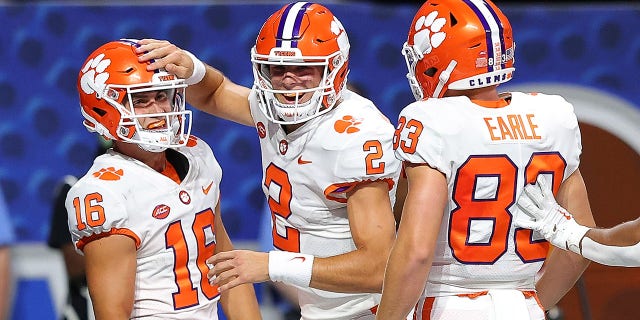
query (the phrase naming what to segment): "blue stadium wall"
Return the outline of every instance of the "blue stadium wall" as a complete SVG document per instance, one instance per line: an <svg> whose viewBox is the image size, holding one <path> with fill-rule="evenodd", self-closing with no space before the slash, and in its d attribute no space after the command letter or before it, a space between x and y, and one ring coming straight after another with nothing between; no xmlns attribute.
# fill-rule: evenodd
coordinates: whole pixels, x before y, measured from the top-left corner
<svg viewBox="0 0 640 320"><path fill-rule="evenodd" d="M76 91L77 73L87 55L104 42L120 38L150 38L168 39L222 70L229 78L250 87L252 79L249 51L264 20L281 5L275 4L241 5L133 6L80 6L32 5L0 6L0 62L0 179L20 242L42 242L47 238L54 186L67 174L82 175L89 166L95 151L95 137L82 127ZM538 5L504 7L512 23L517 44L515 77L511 84L546 81L575 84L602 90L625 100L637 107L640 103L640 36L640 9L636 6L547 7ZM406 68L400 50L417 6L411 5L396 6L356 3L329 5L347 29L352 46L349 81L359 87L394 121L402 107L413 100L405 78ZM222 186L222 206L225 223L232 238L255 240L264 199L260 186L261 177L259 147L254 128L241 126L195 111L193 132L211 144L224 170Z"/></svg>
<svg viewBox="0 0 640 320"><path fill-rule="evenodd" d="M54 188L65 174L82 175L90 165L96 145L95 137L82 127L75 85L78 71L87 55L104 42L120 38L150 38L168 39L220 69L234 81L249 86L253 82L249 53L261 24L280 4L237 5L112 6L28 5L0 6L0 115L0 181L7 198L12 218L20 243L42 243L47 239ZM570 84L601 91L624 101L640 112L640 39L640 7L636 5L620 6L557 6L527 5L503 7L512 22L517 44L515 77L509 85L545 82ZM398 112L413 99L405 79L406 69L400 50L417 5L392 6L361 4L329 4L346 27L352 45L349 81L357 86L395 123ZM224 121L194 110L194 133L212 146L224 171L222 186L222 208L226 226L234 240L256 241L264 199L260 186L261 179L259 147L255 129ZM47 298L31 296L46 289L46 285L35 282L26 285L37 286L29 290L21 283L18 301L21 319L54 319L47 311L29 316L24 314L39 309L29 307L35 304L46 310Z"/></svg>

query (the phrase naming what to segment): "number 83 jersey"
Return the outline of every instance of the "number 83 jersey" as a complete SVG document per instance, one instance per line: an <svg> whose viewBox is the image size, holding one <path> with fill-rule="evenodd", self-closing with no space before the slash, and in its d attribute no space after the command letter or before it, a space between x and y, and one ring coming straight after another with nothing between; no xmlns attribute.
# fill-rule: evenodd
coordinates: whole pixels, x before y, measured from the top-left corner
<svg viewBox="0 0 640 320"><path fill-rule="evenodd" d="M217 286L210 285L206 276L209 269L204 260L214 254L216 243L214 228L214 209L218 201L222 171L209 146L203 141L191 136L187 146L167 151L167 158L180 159L172 162L177 171L186 173L180 184L140 162L111 150L95 159L93 166L69 191L66 201L70 231L77 251L82 254L83 247L92 240L115 234L128 236L134 241L137 249L136 278L132 318L175 319L217 319L217 302L219 295Z"/></svg>
<svg viewBox="0 0 640 320"><path fill-rule="evenodd" d="M518 209L515 203L525 183L534 183L538 174L552 174L556 193L562 182L578 168L581 145L578 123L571 104L558 96L514 92L504 100L484 103L483 107L464 96L422 100L411 104L400 113L395 147L397 157L411 163L424 163L445 174L448 186L448 199L438 237L433 264L425 290L428 297L473 292L479 289L510 289L533 290L536 276L548 252L549 244L531 230L515 228L512 223Z"/></svg>

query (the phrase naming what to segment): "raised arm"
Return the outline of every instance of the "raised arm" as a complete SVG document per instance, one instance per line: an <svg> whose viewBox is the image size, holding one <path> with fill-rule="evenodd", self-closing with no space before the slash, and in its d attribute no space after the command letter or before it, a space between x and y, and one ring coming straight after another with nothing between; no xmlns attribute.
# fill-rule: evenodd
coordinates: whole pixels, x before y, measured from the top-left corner
<svg viewBox="0 0 640 320"><path fill-rule="evenodd" d="M138 42L139 46L136 50L140 54L139 61L149 61L148 69L153 70L163 68L180 78L187 79L188 87L186 95L188 103L198 109L218 117L253 127L253 121L249 107L249 96L251 89L237 84L225 77L223 73L211 66L205 64L187 51L182 49L167 41L151 39L143 39Z"/></svg>

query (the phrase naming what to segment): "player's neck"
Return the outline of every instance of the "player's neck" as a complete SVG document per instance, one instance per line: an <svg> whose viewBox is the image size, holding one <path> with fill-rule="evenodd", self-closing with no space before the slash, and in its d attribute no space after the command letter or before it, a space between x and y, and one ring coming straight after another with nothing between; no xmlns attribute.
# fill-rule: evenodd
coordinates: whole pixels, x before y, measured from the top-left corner
<svg viewBox="0 0 640 320"><path fill-rule="evenodd" d="M497 101L502 99L499 94L497 90L497 86L492 86L488 87L474 89L464 90L447 90L444 96L467 96L470 100L485 101Z"/></svg>
<svg viewBox="0 0 640 320"><path fill-rule="evenodd" d="M166 154L165 152L151 152L141 149L137 144L115 141L113 149L118 152L126 156L132 157L144 163L148 166L156 171L161 172L165 169L167 161Z"/></svg>
<svg viewBox="0 0 640 320"><path fill-rule="evenodd" d="M289 134L293 132L305 124L305 122L301 123L286 125L282 125L282 127L286 134Z"/></svg>

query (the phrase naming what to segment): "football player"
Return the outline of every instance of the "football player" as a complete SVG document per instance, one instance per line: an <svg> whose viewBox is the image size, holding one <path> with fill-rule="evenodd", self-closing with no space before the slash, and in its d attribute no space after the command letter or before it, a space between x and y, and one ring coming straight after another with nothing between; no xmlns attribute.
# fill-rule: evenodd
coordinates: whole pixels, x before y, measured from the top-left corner
<svg viewBox="0 0 640 320"><path fill-rule="evenodd" d="M402 319L415 307L416 319L510 319L545 319L544 308L551 308L573 285L589 263L586 259L564 250L553 250L547 258L549 243L534 237L531 230L516 228L512 219L518 211L515 201L525 184L535 181L538 173L553 176L553 187L561 202L569 207L579 222L594 225L583 180L578 167L581 150L580 133L572 105L559 96L514 92L498 93L497 86L511 79L514 71L514 40L508 19L490 0L427 0L417 12L411 24L403 52L407 62L409 83L417 101L405 107L399 116L395 142L396 154L403 161L408 183L408 191L396 240L388 262L377 319ZM545 272L537 283L536 277L546 259Z"/></svg>
<svg viewBox="0 0 640 320"><path fill-rule="evenodd" d="M205 65L191 54L165 41L143 40L139 52L148 52L140 57L144 60L156 59L149 67L164 68L194 84L188 88L190 104L214 115L256 128L261 146L263 174L262 186L271 211L273 243L276 250L269 252L234 251L218 254L208 261L215 265L210 274L223 291L242 283L278 281L297 287L302 319L372 319L379 300L385 263L395 236L395 224L392 209L400 165L392 150L393 126L371 101L345 88L348 72L350 44L345 29L329 9L319 4L307 2L296 2L284 6L268 18L260 30L251 54L255 82L252 89L235 84L214 68Z"/></svg>
<svg viewBox="0 0 640 320"><path fill-rule="evenodd" d="M69 191L66 200L69 227L76 250L85 256L87 281L96 319L217 319L218 300L230 319L261 319L253 286L240 286L222 293L208 279L209 268L205 260L215 253L233 249L220 217L219 190L222 172L210 147L202 140L190 135L191 111L185 109L185 81L161 70L147 71L147 63L139 63L135 40L122 40L106 43L90 54L79 73L77 84L84 124L87 129L113 141L113 148L98 156L89 170Z"/></svg>
<svg viewBox="0 0 640 320"><path fill-rule="evenodd" d="M536 183L527 185L518 199L517 206L528 215L518 217L514 222L517 226L534 230L541 234L556 247L574 252L590 260L606 265L632 267L640 267L640 218L635 220L626 222L610 228L602 229L585 227L576 222L572 214L558 204L555 199L551 189L551 185L545 180L544 176L540 175Z"/></svg>

